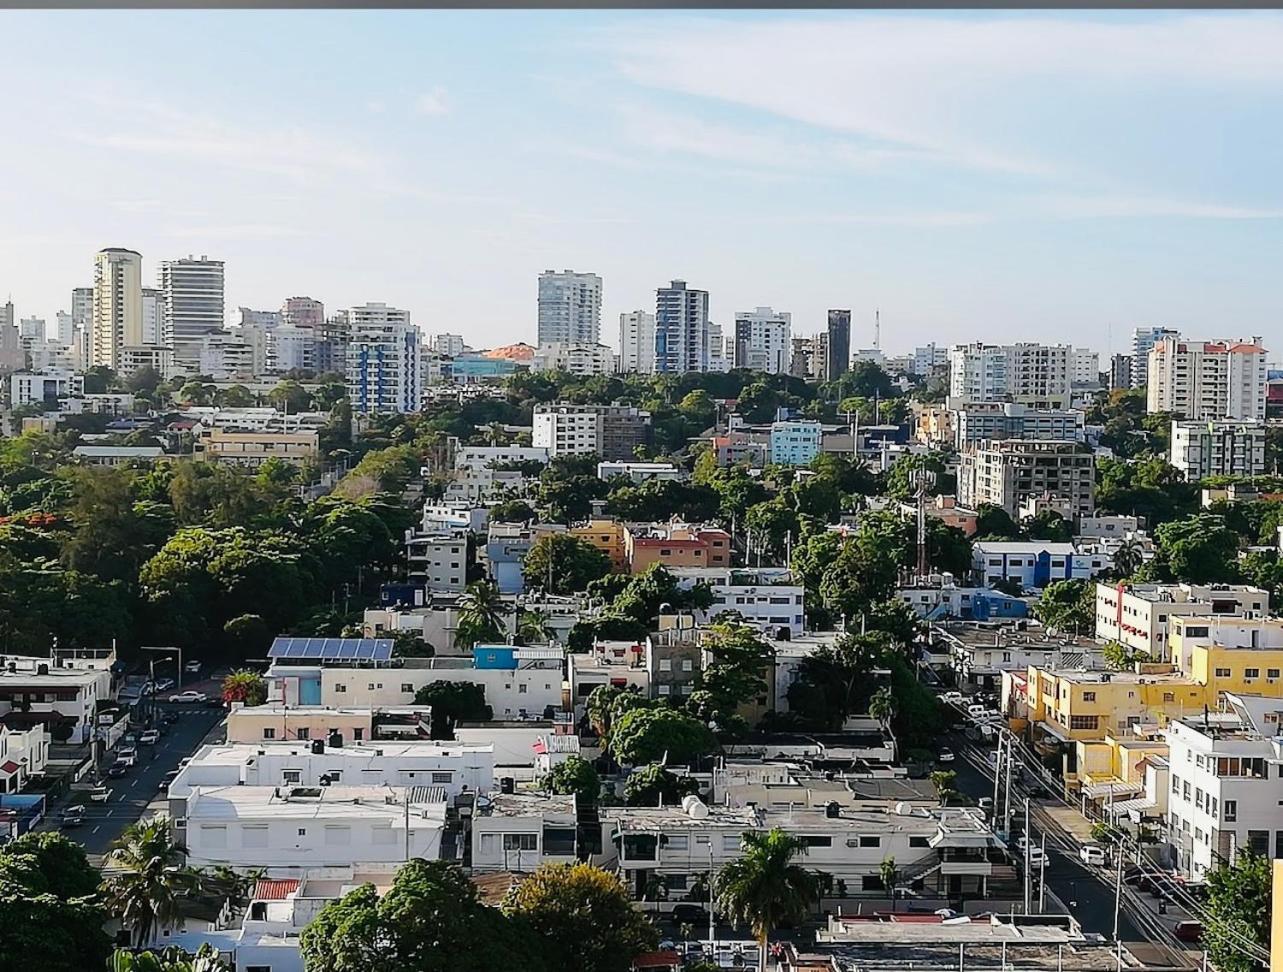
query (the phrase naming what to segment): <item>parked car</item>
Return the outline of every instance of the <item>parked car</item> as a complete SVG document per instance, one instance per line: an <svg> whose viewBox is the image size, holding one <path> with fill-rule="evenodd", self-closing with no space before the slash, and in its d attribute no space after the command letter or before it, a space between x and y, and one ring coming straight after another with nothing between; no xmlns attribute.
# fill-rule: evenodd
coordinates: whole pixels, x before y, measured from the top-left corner
<svg viewBox="0 0 1283 972"><path fill-rule="evenodd" d="M66 807L61 814L60 826L65 829L69 829L81 826L84 822L85 808L83 805L74 805Z"/></svg>
<svg viewBox="0 0 1283 972"><path fill-rule="evenodd" d="M90 790L89 797L90 801L95 802L107 802L110 796L110 789L104 784L97 784Z"/></svg>
<svg viewBox="0 0 1283 972"><path fill-rule="evenodd" d="M200 703L208 701L207 694L191 690L189 690L175 694L169 696L168 701L172 703Z"/></svg>
<svg viewBox="0 0 1283 972"><path fill-rule="evenodd" d="M169 786L171 786L179 774L180 770L171 770L162 777L160 784L160 789L167 790Z"/></svg>
<svg viewBox="0 0 1283 972"><path fill-rule="evenodd" d="M941 694L940 698L945 704L956 705L962 704L964 697L961 692L953 691L948 691Z"/></svg>
<svg viewBox="0 0 1283 972"><path fill-rule="evenodd" d="M1197 945L1202 941L1203 929L1201 922L1190 920L1183 920L1175 923L1173 931L1177 939L1186 943Z"/></svg>
<svg viewBox="0 0 1283 972"><path fill-rule="evenodd" d="M985 712L986 706L981 703L976 702L967 706L967 714L972 718L978 718Z"/></svg>
<svg viewBox="0 0 1283 972"><path fill-rule="evenodd" d="M942 763L950 763L955 761L955 755L952 750L946 748L941 749L937 755L937 760Z"/></svg>
<svg viewBox="0 0 1283 972"><path fill-rule="evenodd" d="M706 927L709 920L709 913L705 908L694 904L678 904L673 909L671 916L673 921L680 924L690 924L698 927L702 926Z"/></svg>
<svg viewBox="0 0 1283 972"><path fill-rule="evenodd" d="M113 778L120 778L127 775L129 768L127 764L118 761L112 763L107 770L108 777Z"/></svg>
<svg viewBox="0 0 1283 972"><path fill-rule="evenodd" d="M1016 844L1018 851L1017 857L1019 861L1024 862L1027 848L1028 848L1028 861L1031 868L1037 868L1042 866L1046 854L1038 843L1031 844L1026 836L1022 836L1017 839Z"/></svg>
<svg viewBox="0 0 1283 972"><path fill-rule="evenodd" d="M184 666L184 672L188 674L199 674L202 669L202 663L198 660L193 659L187 662Z"/></svg>
<svg viewBox="0 0 1283 972"><path fill-rule="evenodd" d="M137 750L132 746L126 746L117 751L116 762L132 768L137 762Z"/></svg>
<svg viewBox="0 0 1283 972"><path fill-rule="evenodd" d="M175 681L171 678L162 678L157 680L156 687L156 692L161 693L169 690L175 686Z"/></svg>
<svg viewBox="0 0 1283 972"><path fill-rule="evenodd" d="M1104 866L1107 862L1108 857L1104 849L1095 845L1085 845L1079 848L1079 859L1084 865L1093 866Z"/></svg>
<svg viewBox="0 0 1283 972"><path fill-rule="evenodd" d="M158 742L160 735L159 729L148 729L143 732L140 737L139 742L142 746L153 746Z"/></svg>

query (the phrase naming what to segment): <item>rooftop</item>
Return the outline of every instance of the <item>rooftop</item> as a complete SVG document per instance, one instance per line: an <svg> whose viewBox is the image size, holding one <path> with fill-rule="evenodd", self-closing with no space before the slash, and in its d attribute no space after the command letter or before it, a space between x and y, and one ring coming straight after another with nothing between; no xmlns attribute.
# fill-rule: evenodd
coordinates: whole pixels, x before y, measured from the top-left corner
<svg viewBox="0 0 1283 972"><path fill-rule="evenodd" d="M187 803L187 817L192 822L246 819L287 819L308 818L335 821L363 819L403 819L407 800L412 808L418 808L416 816L445 816L445 793L442 787L421 787L407 788L378 786L278 787L233 785L217 787L195 786Z"/></svg>
<svg viewBox="0 0 1283 972"><path fill-rule="evenodd" d="M513 793L492 792L478 801L478 809L481 815L507 817L524 817L540 815L555 815L576 816L576 802L573 794L553 794L531 791L518 791Z"/></svg>
<svg viewBox="0 0 1283 972"><path fill-rule="evenodd" d="M963 647L1000 647L1004 648L1019 647L1031 650L1043 650L1052 651L1070 648L1086 651L1099 650L1101 646L1094 638L1064 633L1052 634L1037 621L1021 619L1009 622L948 622L932 626L931 634Z"/></svg>

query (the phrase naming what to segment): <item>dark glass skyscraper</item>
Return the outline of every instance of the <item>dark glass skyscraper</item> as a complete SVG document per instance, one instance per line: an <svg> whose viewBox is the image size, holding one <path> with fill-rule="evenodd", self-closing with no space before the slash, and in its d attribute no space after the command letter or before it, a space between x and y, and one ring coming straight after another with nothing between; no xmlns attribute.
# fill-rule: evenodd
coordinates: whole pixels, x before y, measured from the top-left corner
<svg viewBox="0 0 1283 972"><path fill-rule="evenodd" d="M829 309L828 315L827 331L828 335L826 376L829 381L835 380L849 370L850 356L850 333L851 313L850 309Z"/></svg>

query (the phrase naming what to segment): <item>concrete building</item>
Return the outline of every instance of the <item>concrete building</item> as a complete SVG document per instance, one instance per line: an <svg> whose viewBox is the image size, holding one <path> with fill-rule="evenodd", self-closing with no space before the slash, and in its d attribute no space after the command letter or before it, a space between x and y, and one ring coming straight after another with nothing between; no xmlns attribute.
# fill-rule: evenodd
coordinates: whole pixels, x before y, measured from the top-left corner
<svg viewBox="0 0 1283 972"><path fill-rule="evenodd" d="M14 408L30 405L56 404L58 399L76 396L83 393L83 377L68 369L60 369L40 372L16 372L10 376L10 403Z"/></svg>
<svg viewBox="0 0 1283 972"><path fill-rule="evenodd" d="M249 379L260 373L256 366L260 356L254 344L247 340L241 333L221 330L205 332L188 347L187 353L195 355L194 363L189 357L188 363L194 366L192 370L210 377L216 381L224 381L238 378ZM184 364L181 360L175 359L177 364Z"/></svg>
<svg viewBox="0 0 1283 972"><path fill-rule="evenodd" d="M1209 705L1220 706L1230 694L1251 694L1283 698L1283 618L1216 616L1178 617L1172 620L1169 638L1171 660L1183 673L1206 687Z"/></svg>
<svg viewBox="0 0 1283 972"><path fill-rule="evenodd" d="M530 873L543 864L574 864L578 859L577 829L578 821L575 796L520 791L510 793L492 792L479 798L472 818L471 848L473 870L479 872Z"/></svg>
<svg viewBox="0 0 1283 972"><path fill-rule="evenodd" d="M709 296L707 291L690 289L684 280L673 280L669 286L657 289L655 324L655 371L661 373L703 372L709 370Z"/></svg>
<svg viewBox="0 0 1283 972"><path fill-rule="evenodd" d="M1180 339L1179 331L1170 328L1149 326L1134 328L1132 334L1132 349L1130 375L1132 388L1142 388L1148 385L1148 359L1150 351L1159 340L1170 338Z"/></svg>
<svg viewBox="0 0 1283 972"><path fill-rule="evenodd" d="M637 447L649 441L651 416L649 412L625 405L587 405L549 404L535 406L533 417L532 446L547 449L549 456L595 454L606 460L631 460Z"/></svg>
<svg viewBox="0 0 1283 972"><path fill-rule="evenodd" d="M807 466L820 454L822 433L821 422L809 420L793 420L772 422L769 435L769 454L771 464L790 466Z"/></svg>
<svg viewBox="0 0 1283 972"><path fill-rule="evenodd" d="M628 571L628 562L624 539L625 525L615 520L603 518L591 518L586 522L573 525L567 530L568 534L589 544L607 556L616 571L623 572Z"/></svg>
<svg viewBox="0 0 1283 972"><path fill-rule="evenodd" d="M805 627L804 605L806 589L794 583L790 571L786 568L674 567L672 571L682 587L689 587L701 582L708 584L713 592L713 605L706 611L697 612L696 618L701 624L710 621L725 612L737 612L745 622L780 638L780 631L787 631L786 637L797 637L803 634Z"/></svg>
<svg viewBox="0 0 1283 972"><path fill-rule="evenodd" d="M467 345L462 335L447 333L432 335L428 346L436 353L444 356L453 357L464 353L467 349Z"/></svg>
<svg viewBox="0 0 1283 972"><path fill-rule="evenodd" d="M1168 461L1190 481L1212 476L1252 477L1266 473L1266 428L1263 421L1172 421Z"/></svg>
<svg viewBox="0 0 1283 972"><path fill-rule="evenodd" d="M788 373L790 364L791 314L785 312L778 312L769 307L758 307L754 310L737 312L735 318L733 367L774 374Z"/></svg>
<svg viewBox="0 0 1283 972"><path fill-rule="evenodd" d="M1200 421L1234 420L1263 421L1265 417L1266 352L1256 337L1249 341L1194 342L1168 337L1157 341L1149 351L1148 364L1147 408L1148 412L1168 412L1178 419Z"/></svg>
<svg viewBox="0 0 1283 972"><path fill-rule="evenodd" d="M684 481L687 477L686 471L670 463L646 462L625 462L598 462L597 467L597 478L606 481L619 477L627 478L634 486L653 480L666 481Z"/></svg>
<svg viewBox="0 0 1283 972"><path fill-rule="evenodd" d="M632 574L641 574L654 563L659 563L670 569L681 567L729 567L731 558L731 537L722 529L675 523L662 524L629 524L624 531L625 554Z"/></svg>
<svg viewBox="0 0 1283 972"><path fill-rule="evenodd" d="M1088 349L1078 348L1072 348L1070 355L1070 379L1072 384L1093 385L1100 385L1100 368L1099 353Z"/></svg>
<svg viewBox="0 0 1283 972"><path fill-rule="evenodd" d="M1063 742L1104 739L1107 734L1134 732L1141 724L1164 726L1170 722L1202 711L1206 696L1205 688L1193 680L1165 669L1155 672L1120 672L1077 670L1044 670L1032 665L1027 671L1026 696L1030 721L1037 723L1042 731Z"/></svg>
<svg viewBox="0 0 1283 972"><path fill-rule="evenodd" d="M600 317L602 293L602 278L593 273L579 273L569 270L558 272L547 270L540 274L538 284L537 344L598 344L600 340Z"/></svg>
<svg viewBox="0 0 1283 972"><path fill-rule="evenodd" d="M35 777L42 776L46 770L50 753L51 735L42 723L38 723L25 728L12 729L0 722L0 795L18 793Z"/></svg>
<svg viewBox="0 0 1283 972"><path fill-rule="evenodd" d="M203 255L198 259L191 256L184 259L162 261L160 268L160 287L164 303L163 343L173 351L176 366L186 369L199 368L203 338L223 328L225 321L224 286L224 263Z"/></svg>
<svg viewBox="0 0 1283 972"><path fill-rule="evenodd" d="M1014 518L1028 500L1046 496L1059 498L1075 516L1091 514L1094 510L1094 454L1083 445L1070 441L1008 440L982 442L962 452L958 475L958 500L964 507L977 508L985 502L1000 506Z"/></svg>
<svg viewBox="0 0 1283 972"><path fill-rule="evenodd" d="M460 531L443 532L424 535L408 531L405 541L407 556L407 575L410 579L421 583L426 591L445 593L460 593L465 589L468 557L466 532Z"/></svg>
<svg viewBox="0 0 1283 972"><path fill-rule="evenodd" d="M317 328L323 326L325 319L323 302L307 297L290 297L283 302L281 313L285 326L311 328Z"/></svg>
<svg viewBox="0 0 1283 972"><path fill-rule="evenodd" d="M924 377L930 377L938 368L947 368L949 364L949 349L932 342L924 346L915 347L912 354L912 372L915 376Z"/></svg>
<svg viewBox="0 0 1283 972"><path fill-rule="evenodd" d="M227 742L233 744L258 745L265 743L320 740L326 741L336 734L347 742L398 740L402 742L428 738L431 730L431 709L427 706L407 706L385 709L363 708L330 708L319 706L291 706L269 702L254 706L232 703L226 722Z"/></svg>
<svg viewBox="0 0 1283 972"><path fill-rule="evenodd" d="M350 328L345 354L348 395L354 412L358 414L380 414L418 412L421 406L421 386L419 332L410 322L409 313L379 302L352 308L348 313Z"/></svg>
<svg viewBox="0 0 1283 972"><path fill-rule="evenodd" d="M825 380L834 381L850 369L850 339L851 311L847 309L829 309L827 315L827 330L825 336L825 366L822 374Z"/></svg>
<svg viewBox="0 0 1283 972"><path fill-rule="evenodd" d="M964 403L1009 401L1041 408L1066 409L1070 406L1070 348L1066 345L1046 345L1025 342L1005 346L980 343L952 346L949 351L950 375L949 405L956 407Z"/></svg>
<svg viewBox="0 0 1283 972"><path fill-rule="evenodd" d="M90 341L90 361L92 365L118 369L123 347L143 345L142 270L142 256L135 251L118 248L107 248L96 254L92 308L92 323Z"/></svg>
<svg viewBox="0 0 1283 972"><path fill-rule="evenodd" d="M99 707L112 701L112 674L108 668L72 667L46 658L16 655L0 655L0 719L12 729L19 730L40 724L59 742L65 741L78 745L88 743L93 736Z"/></svg>
<svg viewBox="0 0 1283 972"><path fill-rule="evenodd" d="M826 332L807 337L793 337L791 343L789 374L795 377L810 381L827 381L829 353L828 355L829 337Z"/></svg>
<svg viewBox="0 0 1283 972"><path fill-rule="evenodd" d="M1099 645L1092 638L1051 632L1035 621L1024 620L1013 623L989 622L954 622L932 625L930 631L933 653L947 652L957 685L965 692L994 692L1000 687L1003 672L1024 672L1031 666L1043 669L1079 668L1103 671L1105 666Z"/></svg>
<svg viewBox="0 0 1283 972"><path fill-rule="evenodd" d="M283 324L267 332L266 353L267 360L266 367L269 372L284 374L293 371L316 372L316 351L317 341L315 328Z"/></svg>
<svg viewBox="0 0 1283 972"><path fill-rule="evenodd" d="M1019 581L1023 589L1040 589L1053 581L1071 579L1089 580L1110 569L1112 565L1111 558L1105 551L1085 546L1047 541L977 541L973 547L973 568L986 586L992 586L1003 581Z"/></svg>
<svg viewBox="0 0 1283 972"><path fill-rule="evenodd" d="M513 446L470 446L457 448L451 478L446 488L445 500L454 503L475 504L498 500L505 496L526 496L537 479L537 469L548 463L549 455L546 447ZM526 471L521 468L528 464L536 467Z"/></svg>
<svg viewBox="0 0 1283 972"><path fill-rule="evenodd" d="M119 377L127 379L146 367L156 371L164 380L172 377L175 371L173 353L170 349L162 345L125 346L120 351L117 373Z"/></svg>
<svg viewBox="0 0 1283 972"><path fill-rule="evenodd" d="M272 458L292 465L299 465L316 460L319 455L318 432L310 429L290 432L278 431L241 431L214 427L196 426L193 453L195 458L232 465L256 468Z"/></svg>
<svg viewBox="0 0 1283 972"><path fill-rule="evenodd" d="M1267 616L1270 609L1269 591L1246 585L1144 584L1111 584L1097 583L1096 588L1096 637L1109 641L1116 641L1132 652L1143 652L1154 660L1179 664L1181 660L1171 657L1168 644L1169 621L1177 617L1226 616Z"/></svg>
<svg viewBox="0 0 1283 972"><path fill-rule="evenodd" d="M618 361L618 366L621 373L631 373L650 374L655 371L655 335L656 319L654 314L643 310L620 313L619 323L620 335L620 355Z"/></svg>
<svg viewBox="0 0 1283 972"><path fill-rule="evenodd" d="M1078 410L1052 410L1031 408L1022 404L990 402L971 404L952 411L952 423L954 434L954 447L960 451L983 440L1011 439L1084 441L1084 413ZM920 414L919 421L921 430L922 416L933 410L924 408Z"/></svg>
<svg viewBox="0 0 1283 972"><path fill-rule="evenodd" d="M163 293L157 288L142 288L142 344L149 346L164 346L164 339L165 302Z"/></svg>
<svg viewBox="0 0 1283 972"><path fill-rule="evenodd" d="M1113 354L1110 361L1109 390L1125 390L1132 388L1133 359L1131 355L1123 354Z"/></svg>
<svg viewBox="0 0 1283 972"><path fill-rule="evenodd" d="M581 377L614 374L617 370L615 353L608 347L601 344L582 342L540 344L536 350L532 364L532 371L557 371Z"/></svg>
<svg viewBox="0 0 1283 972"><path fill-rule="evenodd" d="M110 467L130 465L136 463L149 463L164 457L164 449L158 446L116 446L78 445L72 450L73 458L86 465Z"/></svg>

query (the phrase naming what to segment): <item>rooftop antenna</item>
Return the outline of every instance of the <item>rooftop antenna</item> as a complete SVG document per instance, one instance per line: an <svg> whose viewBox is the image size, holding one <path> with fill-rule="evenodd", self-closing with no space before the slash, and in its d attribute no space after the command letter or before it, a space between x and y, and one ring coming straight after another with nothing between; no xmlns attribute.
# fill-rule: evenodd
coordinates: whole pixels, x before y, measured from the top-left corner
<svg viewBox="0 0 1283 972"><path fill-rule="evenodd" d="M880 350L880 309L875 307L875 321L874 344L874 350Z"/></svg>

